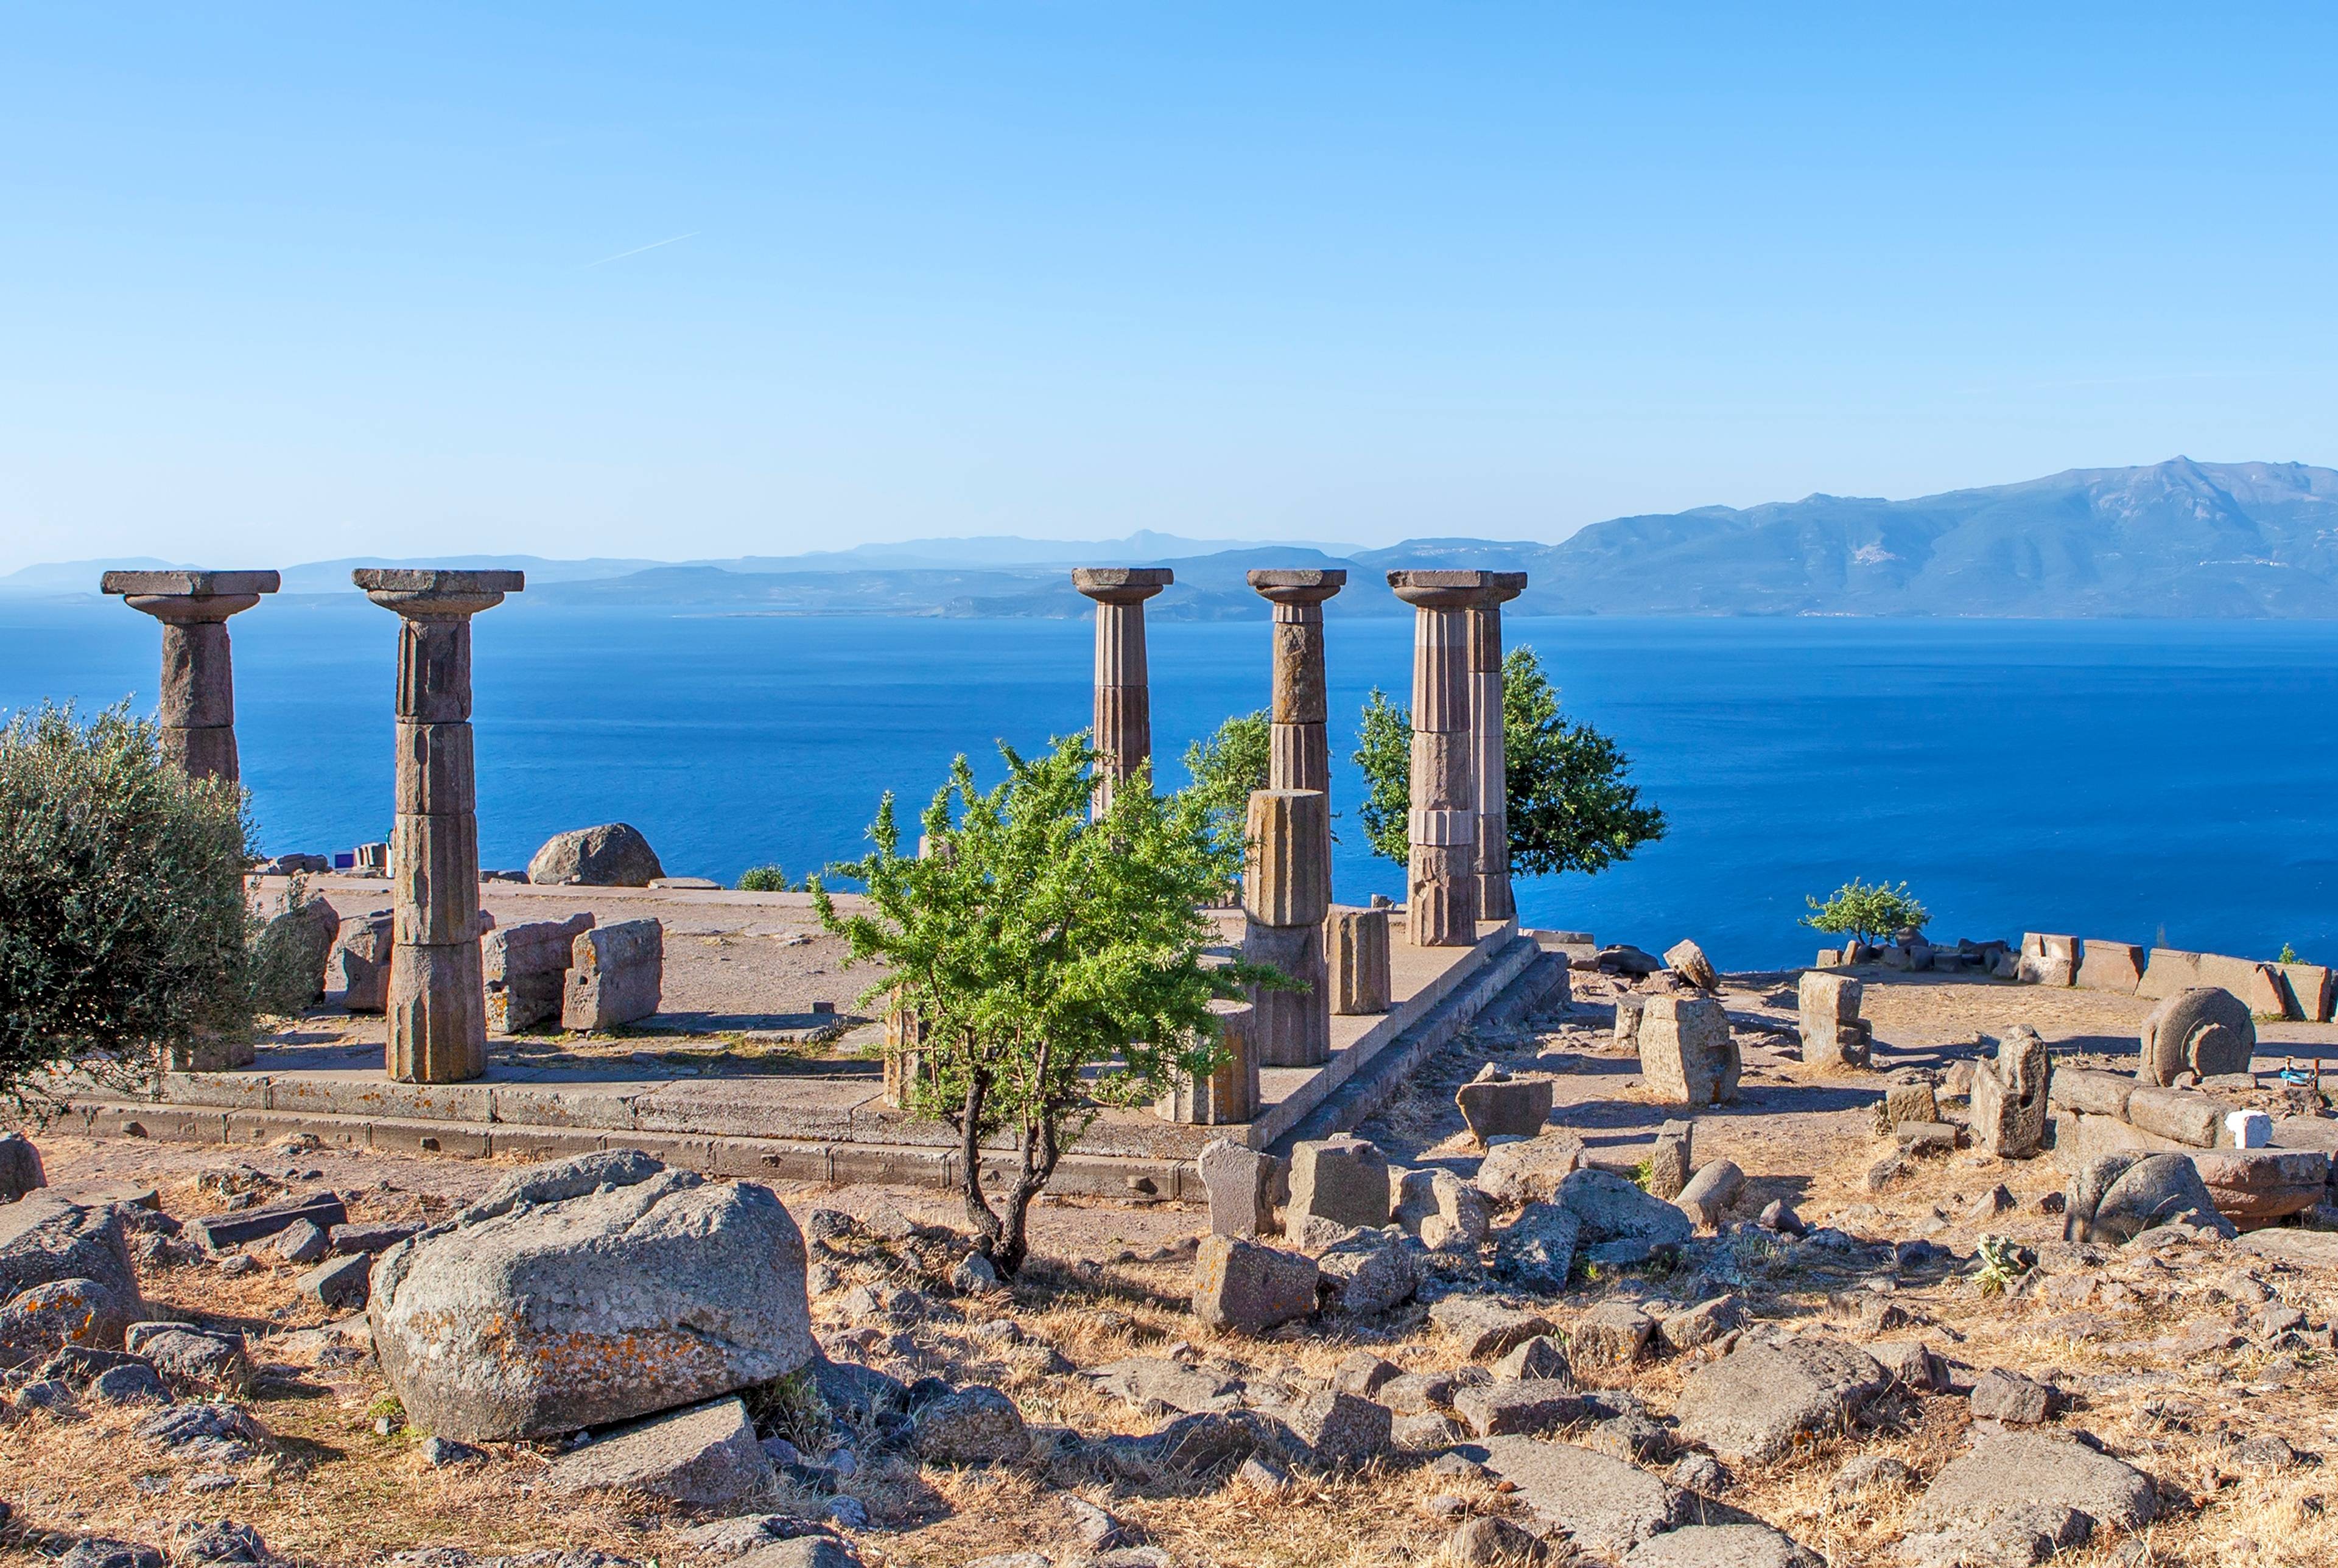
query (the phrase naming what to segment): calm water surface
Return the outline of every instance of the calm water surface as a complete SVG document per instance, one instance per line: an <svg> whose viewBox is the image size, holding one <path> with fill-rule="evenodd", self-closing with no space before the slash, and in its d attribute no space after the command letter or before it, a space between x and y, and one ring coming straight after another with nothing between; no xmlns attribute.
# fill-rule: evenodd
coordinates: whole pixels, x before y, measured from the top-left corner
<svg viewBox="0 0 2338 1568"><path fill-rule="evenodd" d="M2325 963L2338 955L2333 868L2338 837L2338 762L2322 730L2338 699L2338 623L1518 619L1509 636L1541 653L1570 710L1613 733L1672 825L1667 838L1608 873L1520 884L1524 917L1657 948L1695 935L1724 967L1804 963L1819 939L1794 925L1804 897L1855 875L1908 880L1934 910L1934 936L1991 936L2040 928L2270 956L2285 941ZM990 759L994 737L1031 749L1088 722L1091 631L1086 622L729 617L533 605L516 598L476 622L476 735L483 863L518 867L552 831L613 818L641 827L673 873L732 879L747 866L776 860L793 876L859 851L878 797L889 788L922 806L957 751ZM270 600L232 622L243 771L268 851L325 850L387 836L395 617L353 597ZM52 698L152 710L159 641L155 624L116 602L0 600L0 710ZM1151 629L1155 743L1168 781L1187 741L1267 699L1266 625L1157 624ZM1365 692L1409 683L1409 622L1335 620L1330 637L1338 809L1351 812L1361 784L1345 754ZM1349 817L1335 871L1342 900L1401 890L1401 870L1370 858Z"/></svg>

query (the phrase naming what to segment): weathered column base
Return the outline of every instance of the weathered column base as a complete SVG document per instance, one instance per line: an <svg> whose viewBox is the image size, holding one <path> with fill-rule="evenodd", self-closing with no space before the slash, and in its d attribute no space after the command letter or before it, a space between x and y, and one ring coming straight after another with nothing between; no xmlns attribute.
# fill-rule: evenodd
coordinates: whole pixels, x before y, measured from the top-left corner
<svg viewBox="0 0 2338 1568"><path fill-rule="evenodd" d="M1311 1067L1330 1060L1329 998L1321 926L1277 927L1251 922L1246 926L1243 951L1244 961L1273 966L1304 987L1295 991L1253 987L1250 997L1254 1012L1252 1036L1259 1064L1271 1067Z"/></svg>
<svg viewBox="0 0 2338 1568"><path fill-rule="evenodd" d="M1219 1054L1216 1065L1208 1077L1185 1079L1157 1104L1158 1113L1165 1120L1187 1125L1243 1124L1255 1120L1261 1105L1259 1066L1252 1039L1254 1013L1252 1004L1221 1001L1211 1004L1219 1025Z"/></svg>
<svg viewBox="0 0 2338 1568"><path fill-rule="evenodd" d="M435 946L398 946L393 949L388 1002L389 1044L386 1063L388 1076L400 1083L454 1083L484 1076L486 1067L485 999L480 950L476 937L471 941Z"/></svg>
<svg viewBox="0 0 2338 1568"><path fill-rule="evenodd" d="M1388 1012L1393 1002L1390 947L1390 911L1385 908L1333 907L1326 929L1327 974L1331 1012L1344 1015L1374 1014Z"/></svg>

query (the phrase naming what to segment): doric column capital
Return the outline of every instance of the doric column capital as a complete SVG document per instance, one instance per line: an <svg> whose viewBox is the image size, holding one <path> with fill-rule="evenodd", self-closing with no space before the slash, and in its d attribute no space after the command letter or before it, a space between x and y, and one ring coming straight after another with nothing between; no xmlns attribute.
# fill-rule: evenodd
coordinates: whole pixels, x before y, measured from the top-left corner
<svg viewBox="0 0 2338 1568"><path fill-rule="evenodd" d="M359 568L351 572L352 582L376 603L410 620L443 620L467 618L500 603L506 594L525 590L525 573L514 570L471 570L432 568Z"/></svg>
<svg viewBox="0 0 2338 1568"><path fill-rule="evenodd" d="M1072 580L1077 592L1101 603L1135 604L1152 597L1174 582L1174 570L1164 567L1084 567L1072 570Z"/></svg>
<svg viewBox="0 0 2338 1568"><path fill-rule="evenodd" d="M1253 569L1246 574L1250 587L1279 608L1288 606L1319 606L1343 589L1348 574L1345 569L1323 568Z"/></svg>
<svg viewBox="0 0 2338 1568"><path fill-rule="evenodd" d="M221 622L256 604L261 595L278 592L281 577L274 571L208 571L171 569L157 571L108 571L101 578L102 593L123 596L129 606L169 623L193 624Z"/></svg>
<svg viewBox="0 0 2338 1568"><path fill-rule="evenodd" d="M1525 573L1440 569L1389 571L1386 578L1397 597L1420 610L1453 611L1491 608L1516 597L1528 583Z"/></svg>

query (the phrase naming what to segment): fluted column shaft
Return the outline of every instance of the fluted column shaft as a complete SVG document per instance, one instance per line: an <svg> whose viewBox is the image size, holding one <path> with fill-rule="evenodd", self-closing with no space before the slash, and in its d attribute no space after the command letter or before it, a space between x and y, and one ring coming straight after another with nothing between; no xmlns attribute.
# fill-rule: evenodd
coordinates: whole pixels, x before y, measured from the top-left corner
<svg viewBox="0 0 2338 1568"><path fill-rule="evenodd" d="M1109 808L1115 789L1149 761L1152 752L1144 603L1174 580L1167 568L1078 568L1072 573L1076 590L1096 602L1093 745L1100 756L1091 812L1100 818Z"/></svg>
<svg viewBox="0 0 2338 1568"><path fill-rule="evenodd" d="M1391 589L1416 610L1410 783L1408 895L1408 938L1417 946L1470 946L1477 940L1478 885L1475 874L1478 795L1474 778L1470 672L1471 613L1482 602L1491 573L1470 571L1405 571L1388 573Z"/></svg>
<svg viewBox="0 0 2338 1568"><path fill-rule="evenodd" d="M1323 603L1343 588L1347 574L1342 569L1264 569L1248 573L1249 584L1272 604L1270 789L1329 793L1331 768L1327 730L1328 711ZM1331 850L1328 808L1323 817L1322 839L1313 858L1325 877L1324 899L1329 904Z"/></svg>
<svg viewBox="0 0 2338 1568"><path fill-rule="evenodd" d="M1473 867L1479 920L1509 920L1516 916L1516 907L1510 882L1509 838L1507 808L1502 615L1501 605L1518 595L1527 583L1524 573L1491 573L1484 603L1469 611L1469 652L1471 765L1476 809Z"/></svg>
<svg viewBox="0 0 2338 1568"><path fill-rule="evenodd" d="M161 676L157 715L164 753L190 777L240 783L240 761L235 736L231 650L226 621L280 587L277 572L107 572L101 581L102 593L122 594L129 606L156 618L162 626Z"/></svg>
<svg viewBox="0 0 2338 1568"><path fill-rule="evenodd" d="M486 1009L478 931L478 866L471 708L471 616L525 587L520 572L425 570L357 570L352 578L375 602L400 615L396 703L396 802L392 839L393 943L388 999L389 1027L386 1068L391 1079L415 1083L448 1083L477 1078L486 1072Z"/></svg>
<svg viewBox="0 0 2338 1568"><path fill-rule="evenodd" d="M1297 991L1252 987L1252 1044L1261 1065L1280 1067L1310 1067L1330 1060L1330 999L1321 929L1329 911L1327 875L1316 859L1328 839L1328 797L1320 791L1267 789L1250 795L1245 824L1248 855L1243 887L1244 960L1274 967L1299 984Z"/></svg>

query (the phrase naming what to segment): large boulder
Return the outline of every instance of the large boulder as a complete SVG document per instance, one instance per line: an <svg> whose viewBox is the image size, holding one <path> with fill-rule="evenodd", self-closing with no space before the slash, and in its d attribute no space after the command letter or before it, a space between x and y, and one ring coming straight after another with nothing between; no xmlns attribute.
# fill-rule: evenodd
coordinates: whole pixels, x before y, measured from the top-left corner
<svg viewBox="0 0 2338 1568"><path fill-rule="evenodd" d="M713 1184L631 1151L597 1153L545 1165L510 1179L460 1215L390 1248L374 1267L368 1316L385 1376L416 1426L469 1442L544 1437L702 1401L791 1373L813 1359L801 1232L770 1189L749 1183Z"/></svg>
<svg viewBox="0 0 2338 1568"><path fill-rule="evenodd" d="M1804 1336L1782 1345L1747 1344L1715 1362L1692 1369L1685 1380L1676 1407L1681 1437L1706 1446L1728 1464L1765 1463L1788 1452L1800 1438L1839 1428L1891 1381L1881 1364L1856 1347L1818 1336Z"/></svg>
<svg viewBox="0 0 2338 1568"><path fill-rule="evenodd" d="M75 1204L44 1189L0 1207L0 1304L34 1288L71 1280L87 1281L90 1324L84 1342L109 1348L120 1348L128 1326L147 1317L123 1222L114 1207Z"/></svg>
<svg viewBox="0 0 2338 1568"><path fill-rule="evenodd" d="M625 823L612 823L555 834L537 851L527 868L528 882L537 885L614 887L643 887L665 874L659 858L639 830Z"/></svg>
<svg viewBox="0 0 2338 1568"><path fill-rule="evenodd" d="M36 1147L19 1132L0 1133L0 1203L10 1203L47 1184L44 1172Z"/></svg>

